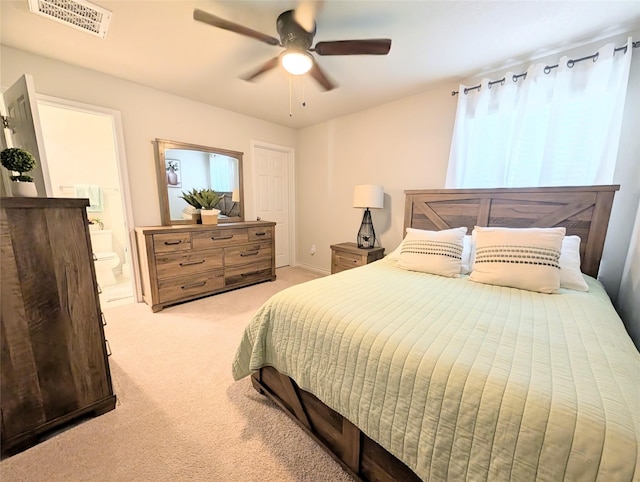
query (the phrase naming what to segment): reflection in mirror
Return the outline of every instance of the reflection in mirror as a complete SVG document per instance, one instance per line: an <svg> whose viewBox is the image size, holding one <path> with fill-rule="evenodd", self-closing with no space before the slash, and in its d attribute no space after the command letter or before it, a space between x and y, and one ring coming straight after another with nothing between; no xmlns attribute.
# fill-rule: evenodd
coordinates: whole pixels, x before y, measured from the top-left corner
<svg viewBox="0 0 640 482"><path fill-rule="evenodd" d="M160 139L156 139L157 170L162 219L162 225L196 223L191 214L192 209L181 196L194 190L211 189L225 196L216 207L220 210L219 223L244 221L242 181L242 159L243 153L239 152Z"/></svg>

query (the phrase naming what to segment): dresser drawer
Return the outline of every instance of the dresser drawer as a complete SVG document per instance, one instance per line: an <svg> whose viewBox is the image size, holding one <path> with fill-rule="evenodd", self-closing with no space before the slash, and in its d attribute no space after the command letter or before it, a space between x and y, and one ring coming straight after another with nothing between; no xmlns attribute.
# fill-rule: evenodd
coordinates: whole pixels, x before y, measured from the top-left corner
<svg viewBox="0 0 640 482"><path fill-rule="evenodd" d="M191 249L191 233L168 233L166 234L157 234L153 235L154 253L162 253L182 251Z"/></svg>
<svg viewBox="0 0 640 482"><path fill-rule="evenodd" d="M253 243L226 248L224 250L225 267L259 262L267 260L270 261L272 254L272 241L266 241L259 243Z"/></svg>
<svg viewBox="0 0 640 482"><path fill-rule="evenodd" d="M248 228L242 228L226 229L222 228L204 231L194 232L192 236L193 241L193 249L204 249L234 245L248 242Z"/></svg>
<svg viewBox="0 0 640 482"><path fill-rule="evenodd" d="M217 248L215 249L184 253L175 253L160 255L156 255L156 275L158 279L164 279L172 277L188 275L223 267L223 248Z"/></svg>
<svg viewBox="0 0 640 482"><path fill-rule="evenodd" d="M250 265L241 266L230 268L226 268L224 276L225 280L225 286L227 287L235 285L267 280L272 279L272 268L271 259L254 263Z"/></svg>
<svg viewBox="0 0 640 482"><path fill-rule="evenodd" d="M186 297L193 296L224 288L224 278L222 269L218 269L206 273L202 273L193 275L167 279L158 281L159 302L162 303L179 300Z"/></svg>
<svg viewBox="0 0 640 482"><path fill-rule="evenodd" d="M273 227L262 227L260 228L248 228L248 241L250 242L263 240L268 239L273 239Z"/></svg>

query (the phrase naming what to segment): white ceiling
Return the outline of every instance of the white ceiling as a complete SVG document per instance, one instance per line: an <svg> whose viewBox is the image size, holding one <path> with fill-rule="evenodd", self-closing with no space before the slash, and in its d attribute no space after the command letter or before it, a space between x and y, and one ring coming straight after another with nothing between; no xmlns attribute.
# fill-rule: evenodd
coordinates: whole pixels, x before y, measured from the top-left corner
<svg viewBox="0 0 640 482"><path fill-rule="evenodd" d="M294 128L303 127L421 92L433 85L448 82L454 90L460 79L537 58L564 48L640 28L640 1L417 1L325 0L317 18L317 31L314 41L372 38L391 38L393 42L388 56L316 56L316 61L339 87L326 93L308 76L293 79L293 115L289 117L289 77L281 68L270 71L251 84L238 78L279 53L281 49L235 33L215 28L193 20L193 9L197 8L278 38L275 19L282 12L296 7L296 0L250 1L204 1L170 0L159 1L97 0L93 2L113 12L106 40L96 37L29 12L27 0L0 0L0 37L2 44L102 72L194 100ZM306 107L302 107L303 89Z"/></svg>

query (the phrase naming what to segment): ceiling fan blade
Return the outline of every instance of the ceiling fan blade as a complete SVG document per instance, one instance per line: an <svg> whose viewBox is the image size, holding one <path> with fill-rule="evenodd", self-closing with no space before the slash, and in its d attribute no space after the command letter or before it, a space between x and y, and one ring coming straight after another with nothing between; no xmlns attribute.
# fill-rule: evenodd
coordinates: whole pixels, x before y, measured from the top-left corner
<svg viewBox="0 0 640 482"><path fill-rule="evenodd" d="M328 92L338 86L333 83L329 79L315 61L314 61L313 65L309 72L310 75Z"/></svg>
<svg viewBox="0 0 640 482"><path fill-rule="evenodd" d="M227 30L259 40L270 45L279 45L280 43L278 39L235 23L226 20L199 9L195 8L193 14L193 18L198 21L223 29Z"/></svg>
<svg viewBox="0 0 640 482"><path fill-rule="evenodd" d="M299 1L294 11L293 17L295 22L305 30L310 33L315 31L316 19L323 2L322 0L299 0Z"/></svg>
<svg viewBox="0 0 640 482"><path fill-rule="evenodd" d="M364 39L362 40L348 40L338 41L318 42L313 50L319 55L387 55L391 47L391 39Z"/></svg>
<svg viewBox="0 0 640 482"><path fill-rule="evenodd" d="M263 64L257 69L248 74L240 77L246 81L250 81L254 80L261 75L270 70L271 70L279 65L279 57L274 57Z"/></svg>

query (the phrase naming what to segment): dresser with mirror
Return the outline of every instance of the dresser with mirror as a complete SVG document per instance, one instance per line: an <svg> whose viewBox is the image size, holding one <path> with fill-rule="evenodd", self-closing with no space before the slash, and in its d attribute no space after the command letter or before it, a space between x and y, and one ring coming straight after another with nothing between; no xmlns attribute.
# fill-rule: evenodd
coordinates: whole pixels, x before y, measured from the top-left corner
<svg viewBox="0 0 640 482"><path fill-rule="evenodd" d="M140 268L143 300L156 312L168 306L261 282L275 280L275 222L263 221L244 221L243 152L159 139L155 140L156 168L162 226L136 226L135 231ZM217 225L199 224L182 196L195 189L210 189L225 195L217 207L220 211Z"/></svg>

